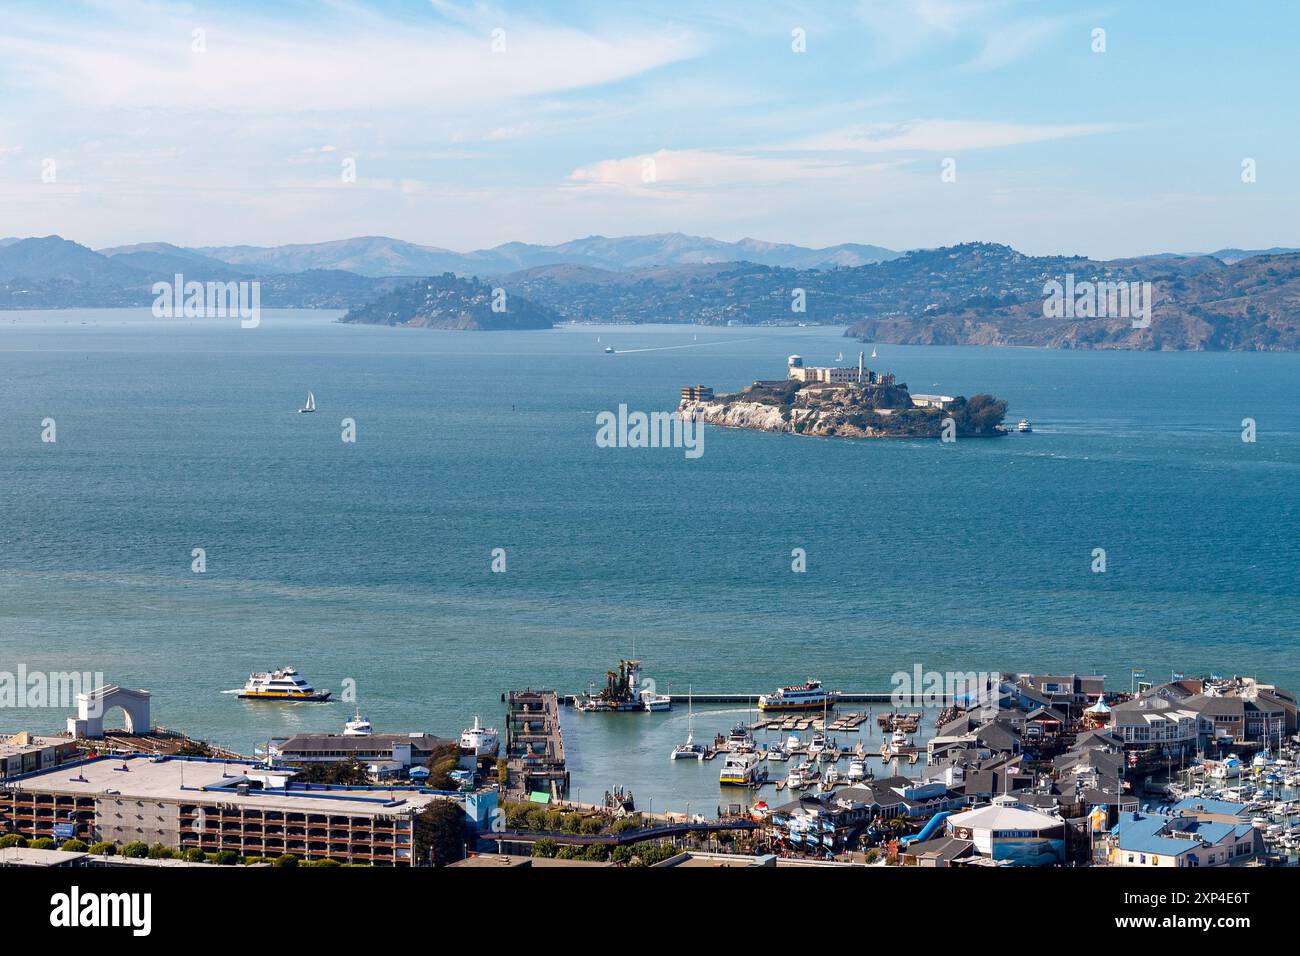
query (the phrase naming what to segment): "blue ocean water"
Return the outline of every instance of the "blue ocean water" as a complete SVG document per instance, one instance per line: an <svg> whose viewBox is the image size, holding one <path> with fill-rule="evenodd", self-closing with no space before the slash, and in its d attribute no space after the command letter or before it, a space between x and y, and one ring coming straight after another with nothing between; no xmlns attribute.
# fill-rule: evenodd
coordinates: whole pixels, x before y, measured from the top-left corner
<svg viewBox="0 0 1300 956"><path fill-rule="evenodd" d="M380 729L456 733L477 713L499 723L502 691L528 685L580 692L633 649L660 689L751 692L814 676L842 689L886 689L895 670L1098 669L1126 688L1130 668L1251 673L1300 687L1297 480L1300 476L1300 355L1142 353L881 346L871 367L893 371L916 392L995 393L1036 430L995 440L860 442L707 429L704 456L689 461L680 449L603 449L594 443L597 411L671 409L688 382L728 390L783 373L788 353L818 364L854 360L857 345L834 329L611 327L491 334L338 325L330 312L267 312L256 330L219 320L155 320L145 310L0 314L0 669L88 670L154 694L154 721L249 752L255 743L296 729L339 730L348 705L272 707L241 703L230 694L252 670L292 663L323 688L355 681L362 709ZM620 720L575 731L575 761L606 786L612 757L629 753L645 727ZM0 713L0 729L57 729L64 712ZM663 776L667 752L655 746L644 766ZM357 443L340 442L341 418L356 419ZM57 443L39 441L44 417L57 420ZM1241 442L1241 420L1257 420L1258 442ZM493 548L506 549L507 573L490 572ZM206 549L207 572L191 572L191 549ZM791 573L793 548L806 549L807 573ZM1093 548L1106 549L1107 572L1091 573ZM311 388L320 413L295 413Z"/></svg>

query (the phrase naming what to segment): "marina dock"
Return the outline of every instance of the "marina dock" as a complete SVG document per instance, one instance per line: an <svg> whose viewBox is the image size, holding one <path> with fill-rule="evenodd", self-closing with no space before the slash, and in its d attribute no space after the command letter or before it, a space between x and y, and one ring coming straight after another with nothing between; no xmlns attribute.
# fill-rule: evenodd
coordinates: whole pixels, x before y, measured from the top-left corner
<svg viewBox="0 0 1300 956"><path fill-rule="evenodd" d="M919 707L923 706L923 698L919 696L895 700L893 691L879 692L837 692L837 703L884 704L894 706ZM690 695L696 704L727 704L752 707L756 708L760 697L765 695L769 692L743 693L705 693L695 692ZM946 707L952 703L951 697L936 695L929 700L930 705L938 704ZM687 694L667 694L673 705L686 702ZM573 706L581 696L570 694L563 698L564 706Z"/></svg>

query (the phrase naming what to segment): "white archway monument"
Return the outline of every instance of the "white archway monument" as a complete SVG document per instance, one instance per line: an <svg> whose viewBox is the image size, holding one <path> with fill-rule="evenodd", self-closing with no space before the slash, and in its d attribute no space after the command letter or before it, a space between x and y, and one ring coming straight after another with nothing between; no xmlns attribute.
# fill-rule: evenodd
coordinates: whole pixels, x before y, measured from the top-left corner
<svg viewBox="0 0 1300 956"><path fill-rule="evenodd" d="M100 739L104 737L104 715L114 707L121 707L125 715L126 730L130 733L148 733L152 728L150 713L150 693L143 690L132 690L111 684L77 695L78 716L67 720L67 730L76 739Z"/></svg>

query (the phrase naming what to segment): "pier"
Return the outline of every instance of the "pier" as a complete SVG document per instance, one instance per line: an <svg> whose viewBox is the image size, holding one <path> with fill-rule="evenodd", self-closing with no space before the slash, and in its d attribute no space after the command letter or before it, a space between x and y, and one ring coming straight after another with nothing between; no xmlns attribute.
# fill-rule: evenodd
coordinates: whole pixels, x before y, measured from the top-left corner
<svg viewBox="0 0 1300 956"><path fill-rule="evenodd" d="M930 705L948 706L954 703L949 695L916 695L896 700L893 691L875 692L837 692L837 703L884 704L911 707L922 707L927 699ZM757 707L760 696L767 696L770 692L765 691L757 693L706 693L694 692L690 696L694 703L715 704L730 704ZM678 694L667 694L673 705L686 701L688 695ZM563 702L565 706L574 706L580 695L564 695ZM773 711L784 714L796 713L789 711Z"/></svg>
<svg viewBox="0 0 1300 956"><path fill-rule="evenodd" d="M558 695L552 690L510 692L508 696L506 727L507 792L527 798L534 791L548 792L553 799L558 799L568 792L569 784L562 730L560 725Z"/></svg>

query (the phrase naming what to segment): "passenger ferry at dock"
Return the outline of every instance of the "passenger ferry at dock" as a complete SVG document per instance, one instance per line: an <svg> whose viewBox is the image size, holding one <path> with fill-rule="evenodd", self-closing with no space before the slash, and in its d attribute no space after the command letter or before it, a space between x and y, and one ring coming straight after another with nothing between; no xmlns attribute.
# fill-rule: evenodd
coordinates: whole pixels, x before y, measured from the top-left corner
<svg viewBox="0 0 1300 956"><path fill-rule="evenodd" d="M328 701L331 695L331 691L315 691L298 673L293 667L287 666L281 669L270 672L258 672L252 673L238 697L242 699L285 701L298 701L321 702Z"/></svg>
<svg viewBox="0 0 1300 956"><path fill-rule="evenodd" d="M765 712L818 710L834 706L838 697L837 693L825 691L820 680L809 680L803 684L781 687L773 694L767 694L759 696L759 709Z"/></svg>
<svg viewBox="0 0 1300 956"><path fill-rule="evenodd" d="M727 753L719 778L720 785L750 787L759 787L768 780L768 770L757 754L750 752Z"/></svg>

